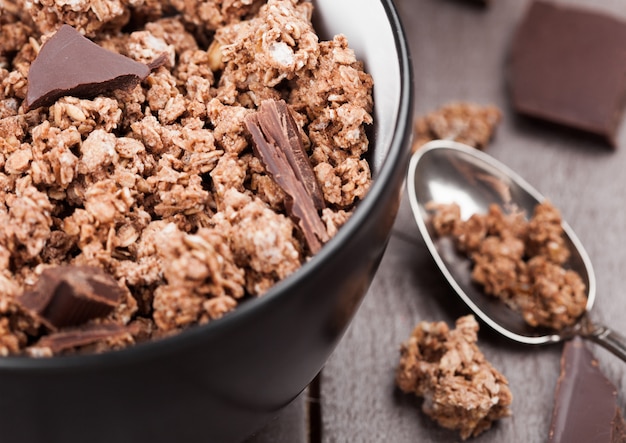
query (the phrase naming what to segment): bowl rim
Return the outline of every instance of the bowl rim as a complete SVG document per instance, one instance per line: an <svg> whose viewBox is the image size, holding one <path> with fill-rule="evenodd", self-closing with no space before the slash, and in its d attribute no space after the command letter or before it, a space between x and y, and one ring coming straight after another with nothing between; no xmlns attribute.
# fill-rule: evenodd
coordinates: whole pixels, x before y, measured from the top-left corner
<svg viewBox="0 0 626 443"><path fill-rule="evenodd" d="M179 351L205 339L208 335L220 333L235 327L258 310L267 307L283 297L290 296L290 289L295 287L326 260L337 253L350 238L355 236L359 229L367 220L368 214L378 205L384 194L386 184L397 174L406 175L400 168L407 167L410 151L407 147L412 135L413 89L413 76L412 61L405 32L396 8L391 0L380 0L386 13L394 40L399 63L400 85L399 100L395 125L388 152L370 189L348 221L324 247L297 271L276 284L261 297L248 300L220 319L203 325L194 325L171 336L141 343L117 350L94 354L81 354L40 358L25 356L14 356L0 357L0 371L36 372L62 370L83 370L95 367L103 368L159 358Z"/></svg>

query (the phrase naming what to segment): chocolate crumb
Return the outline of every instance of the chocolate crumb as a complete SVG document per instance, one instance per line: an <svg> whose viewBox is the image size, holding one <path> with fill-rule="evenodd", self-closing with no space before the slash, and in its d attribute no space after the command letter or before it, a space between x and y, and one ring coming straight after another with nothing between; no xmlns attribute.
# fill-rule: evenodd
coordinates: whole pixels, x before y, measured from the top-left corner
<svg viewBox="0 0 626 443"><path fill-rule="evenodd" d="M68 95L83 98L91 98L108 91L119 89L130 89L148 76L152 70L166 62L166 57L162 55L148 65L143 64L124 56L102 48L85 37L69 25L63 25L42 47L37 57L30 66L28 77L28 86L25 105L28 110L53 104L58 98Z"/></svg>
<svg viewBox="0 0 626 443"><path fill-rule="evenodd" d="M262 103L257 112L245 116L245 124L253 139L256 154L277 183L287 194L286 208L290 216L295 220L302 230L308 246L312 253L316 253L321 247L322 243L329 239L324 225L317 211L325 206L321 190L302 144L297 126L287 106L284 101L267 100Z"/></svg>
<svg viewBox="0 0 626 443"><path fill-rule="evenodd" d="M38 319L47 327L52 330L63 327L80 325L92 319L106 316L122 301L123 291L113 277L97 267L65 265L46 269L42 273L37 282L32 289L26 291L16 300L24 310Z"/></svg>

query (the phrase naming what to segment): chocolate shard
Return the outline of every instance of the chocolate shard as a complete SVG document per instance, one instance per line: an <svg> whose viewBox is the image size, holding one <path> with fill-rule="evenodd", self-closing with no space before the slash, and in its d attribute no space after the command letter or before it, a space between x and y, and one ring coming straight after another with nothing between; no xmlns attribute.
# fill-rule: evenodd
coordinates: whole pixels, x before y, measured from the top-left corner
<svg viewBox="0 0 626 443"><path fill-rule="evenodd" d="M84 98L91 98L111 90L131 88L147 77L151 71L166 61L166 57L159 57L148 66L124 56L105 49L92 42L69 25L63 25L43 46L29 69L27 95L24 103L27 109L50 105L62 96L69 95Z"/></svg>
<svg viewBox="0 0 626 443"><path fill-rule="evenodd" d="M290 216L301 228L311 253L317 253L324 242L328 241L328 235L324 224L317 211L325 206L322 193L301 141L297 125L284 101L267 100L262 103L257 112L248 114L245 119L245 124L253 139L256 154L261 160L278 185L287 193L286 208Z"/></svg>
<svg viewBox="0 0 626 443"><path fill-rule="evenodd" d="M599 369L598 362L584 344L579 336L565 344L561 360L561 372L556 389L555 402L549 436L549 443L569 443L574 442L597 443L605 443L626 442L626 425L621 411L617 403L617 392L616 388Z"/></svg>
<svg viewBox="0 0 626 443"><path fill-rule="evenodd" d="M520 113L598 135L615 148L617 130L623 109L626 92L626 23L610 15L591 10L542 1L534 1L517 31L511 47L509 81L513 107Z"/></svg>
<svg viewBox="0 0 626 443"><path fill-rule="evenodd" d="M16 300L24 310L38 319L47 327L52 330L65 327L81 325L92 319L106 316L122 301L123 291L115 279L98 267L65 265L47 269L43 271L33 288L25 292Z"/></svg>
<svg viewBox="0 0 626 443"><path fill-rule="evenodd" d="M128 335L132 335L133 331L131 327L117 324L90 324L76 329L54 333L44 336L31 347L31 351L35 349L45 348L50 350L52 354L57 354L72 349L93 344L103 340L122 338Z"/></svg>
<svg viewBox="0 0 626 443"><path fill-rule="evenodd" d="M265 100L261 105L257 116L264 134L268 142L276 146L290 147L283 150L291 168L298 179L304 186L314 203L316 209L320 210L326 207L322 191L315 176L301 138L298 127L284 100Z"/></svg>

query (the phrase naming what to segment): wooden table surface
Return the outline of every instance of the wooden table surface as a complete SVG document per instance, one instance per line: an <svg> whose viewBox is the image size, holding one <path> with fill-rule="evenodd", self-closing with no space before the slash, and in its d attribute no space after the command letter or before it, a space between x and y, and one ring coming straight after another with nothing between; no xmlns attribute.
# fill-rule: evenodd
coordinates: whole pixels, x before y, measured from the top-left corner
<svg viewBox="0 0 626 443"><path fill-rule="evenodd" d="M626 266L626 124L622 125L616 150L579 133L519 117L512 110L506 94L505 66L512 35L530 0L493 0L488 8L476 6L471 0L395 0L407 34L413 59L415 78L415 112L420 115L451 101L462 100L500 106L504 118L487 152L514 169L553 201L583 242L594 264L597 280L597 295L593 318L626 334L626 292L624 285ZM419 400L403 394L394 385L394 372L398 362L400 343L405 340L417 322L442 320L452 324L456 318L470 312L456 298L429 256L404 198L389 245L376 277L350 328L314 384L264 429L245 443L291 442L295 443L342 442L460 442L458 434L438 427L421 413ZM553 394L559 372L561 345L534 347L519 345L497 336L483 325L479 335L479 345L489 360L507 376L514 396L512 417L502 420L490 430L470 441L478 443L513 442L546 442L553 404ZM626 364L596 345L589 344L604 372L617 386L620 407L626 408ZM566 4L584 5L625 18L624 0L560 0Z"/></svg>

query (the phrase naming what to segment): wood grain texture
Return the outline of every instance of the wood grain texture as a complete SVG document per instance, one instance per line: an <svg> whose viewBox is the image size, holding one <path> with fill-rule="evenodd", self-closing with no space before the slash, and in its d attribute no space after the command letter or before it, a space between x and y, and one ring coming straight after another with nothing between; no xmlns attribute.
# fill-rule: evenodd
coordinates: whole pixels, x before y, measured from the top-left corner
<svg viewBox="0 0 626 443"><path fill-rule="evenodd" d="M514 30L531 0L493 0L488 8L477 7L468 0L395 0L406 30L414 62L416 116L452 101L462 100L495 104L503 110L504 118L494 140L487 151L522 175L556 205L583 242L594 264L598 291L593 317L626 335L626 295L623 289L626 260L626 125L622 124L618 139L618 149L614 151L600 141L574 131L516 116L508 102L505 77L507 52ZM320 376L321 427L319 440L326 443L345 442L460 442L457 433L439 428L420 412L421 401L401 393L394 387L394 373L399 357L399 346L419 321L445 320L451 325L456 318L469 312L457 299L439 272L421 240L405 195L390 243L377 275L352 324ZM507 376L514 395L513 416L499 422L494 428L471 441L478 443L523 442L539 443L547 440L562 346L533 347L518 345L496 335L483 324L479 336L479 345L489 360ZM307 442L306 401L302 397L248 443L283 442ZM620 407L626 408L626 364L597 346L589 343L603 371L617 386ZM626 18L623 0L559 0L565 4L585 6Z"/></svg>

